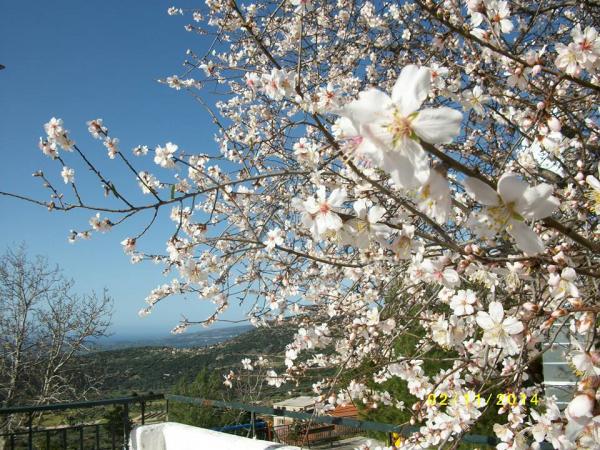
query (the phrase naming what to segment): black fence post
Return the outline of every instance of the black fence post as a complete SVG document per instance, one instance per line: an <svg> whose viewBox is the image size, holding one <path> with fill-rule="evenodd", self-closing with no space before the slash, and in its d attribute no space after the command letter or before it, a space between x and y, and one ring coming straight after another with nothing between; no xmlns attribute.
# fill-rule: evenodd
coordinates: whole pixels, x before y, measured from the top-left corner
<svg viewBox="0 0 600 450"><path fill-rule="evenodd" d="M46 450L50 450L50 431L48 430L47 429L45 434L46 436Z"/></svg>
<svg viewBox="0 0 600 450"><path fill-rule="evenodd" d="M123 434L123 440L124 438L123 447L126 450L130 449L129 448L129 436L130 432L129 413L129 404L125 402L123 409L123 427L124 425Z"/></svg>
<svg viewBox="0 0 600 450"><path fill-rule="evenodd" d="M33 424L32 423L33 417L33 413L30 412L28 415L28 448L29 450L33 450L33 432L32 428Z"/></svg>
<svg viewBox="0 0 600 450"><path fill-rule="evenodd" d="M97 423L95 426L95 439L96 445L95 450L99 450L100 448L100 438L99 429L100 427Z"/></svg>
<svg viewBox="0 0 600 450"><path fill-rule="evenodd" d="M64 450L67 450L67 430L68 429L64 428L62 430L62 446Z"/></svg>
<svg viewBox="0 0 600 450"><path fill-rule="evenodd" d="M144 425L145 425L145 403L143 400L141 403L141 424Z"/></svg>
<svg viewBox="0 0 600 450"><path fill-rule="evenodd" d="M12 434L10 436L10 446L11 450L14 450L15 448L15 436L16 435Z"/></svg>
<svg viewBox="0 0 600 450"><path fill-rule="evenodd" d="M79 427L79 448L80 450L84 450L84 430L83 425Z"/></svg>

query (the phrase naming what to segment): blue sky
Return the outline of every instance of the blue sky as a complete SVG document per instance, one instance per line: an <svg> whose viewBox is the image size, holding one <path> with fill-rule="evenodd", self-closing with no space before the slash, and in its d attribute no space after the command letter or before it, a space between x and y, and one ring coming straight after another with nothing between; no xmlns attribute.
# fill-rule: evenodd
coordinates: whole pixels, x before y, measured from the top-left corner
<svg viewBox="0 0 600 450"><path fill-rule="evenodd" d="M131 176L109 164L105 148L89 136L85 121L100 117L121 142L121 149L126 152L138 144L147 144L150 148L172 141L188 152L206 152L214 149L213 130L208 116L190 95L172 90L155 81L173 74L182 74L186 48L201 54L205 42L197 35L186 32L183 27L192 17L168 16L166 12L171 3L138 0L90 2L78 0L0 2L0 64L7 66L0 74L0 150L2 157L0 168L0 191L9 191L45 199L47 195L38 180L31 177L32 172L40 168L60 184L59 167L41 154L37 147L38 138L43 135L42 125L53 116L62 118L72 137L85 152L114 174L113 181L131 183ZM30 253L46 255L51 262L59 264L68 276L74 278L79 292L108 288L115 301L114 330L118 335L166 334L184 313L191 319L202 319L211 312L212 305L192 297L171 299L158 306L153 314L143 319L136 315L150 289L169 280L161 274L161 266L145 263L133 266L123 253L119 242L139 229L145 218L105 235L96 234L92 240L69 244L67 238L69 229L86 228L91 212L49 213L45 209L0 196L0 249L23 242L27 243ZM164 219L144 241L143 247L163 252L165 240L172 228ZM80 165L75 165L77 179L91 190L96 187ZM193 8L202 2L178 1L175 6ZM238 318L240 311L231 310L228 318Z"/></svg>

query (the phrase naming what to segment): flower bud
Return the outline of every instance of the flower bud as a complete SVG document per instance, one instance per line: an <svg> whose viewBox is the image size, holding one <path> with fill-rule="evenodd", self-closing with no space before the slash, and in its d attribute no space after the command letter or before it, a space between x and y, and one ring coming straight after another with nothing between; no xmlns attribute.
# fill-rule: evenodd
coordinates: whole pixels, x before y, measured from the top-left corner
<svg viewBox="0 0 600 450"><path fill-rule="evenodd" d="M555 117L551 117L548 121L548 126L552 131L556 132L560 132L561 128L561 124L559 120Z"/></svg>
<svg viewBox="0 0 600 450"><path fill-rule="evenodd" d="M545 330L549 329L553 324L555 321L555 319L554 318L550 318L541 324L540 328L542 331Z"/></svg>

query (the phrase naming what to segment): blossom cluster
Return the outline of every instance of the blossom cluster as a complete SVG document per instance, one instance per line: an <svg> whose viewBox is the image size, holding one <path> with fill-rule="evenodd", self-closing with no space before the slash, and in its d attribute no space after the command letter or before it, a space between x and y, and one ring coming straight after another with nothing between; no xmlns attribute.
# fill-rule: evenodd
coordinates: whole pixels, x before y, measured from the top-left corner
<svg viewBox="0 0 600 450"><path fill-rule="evenodd" d="M544 405L501 404L493 430L501 450L535 448L544 440L560 450L597 448L600 438L600 355L597 347L600 267L599 96L597 18L588 2L547 1L540 9L529 2L486 0L387 3L294 1L249 3L209 0L205 8L191 11L171 7L172 16L191 14L195 24L187 28L214 39L214 49L203 57L190 50L187 63L195 78L168 77L166 85L202 98L215 128L215 151L182 151L171 142L153 148L137 145L133 152L145 169L136 170L99 119L88 123L90 134L103 140L109 158L118 158L132 174L133 188L111 182L86 158L109 198L106 205L87 204L75 187L75 171L61 162L61 175L73 190L72 202L42 176L51 196L49 209L87 208L99 213L90 220L91 229L73 232L76 238L116 229L132 216L146 216L148 223L136 236L121 236L123 249L135 263L146 259L162 264L171 280L150 292L142 316L174 294L191 294L213 304L214 314L198 320L184 320L174 331L217 322L234 301L247 305L247 319L257 327L292 323L298 328L279 365L274 358L263 364L265 383L281 388L314 373L332 373L312 384L321 411L353 402L368 410L389 406L420 430L402 442L402 449L440 447L459 440L494 409L486 401L427 405L428 394L443 391L457 399L486 398L490 391L545 395L537 367L559 336L568 335L569 345L563 356L578 380L567 402L545 397ZM39 148L52 159L74 146L59 119L50 120ZM143 249L143 236L163 210L175 226L162 249ZM249 374L256 377L258 361L244 357L238 370L224 376L229 387ZM220 94L214 107L206 102Z"/></svg>

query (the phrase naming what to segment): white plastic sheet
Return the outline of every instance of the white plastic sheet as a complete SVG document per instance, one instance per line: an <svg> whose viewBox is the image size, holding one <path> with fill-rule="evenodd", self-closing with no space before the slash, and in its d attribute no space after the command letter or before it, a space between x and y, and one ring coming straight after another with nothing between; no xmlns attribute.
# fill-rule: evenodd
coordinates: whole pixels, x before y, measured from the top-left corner
<svg viewBox="0 0 600 450"><path fill-rule="evenodd" d="M130 442L130 449L135 450L252 450L300 450L299 447L289 446L272 442L251 439L202 428L171 422L140 426L134 428L131 433Z"/></svg>

